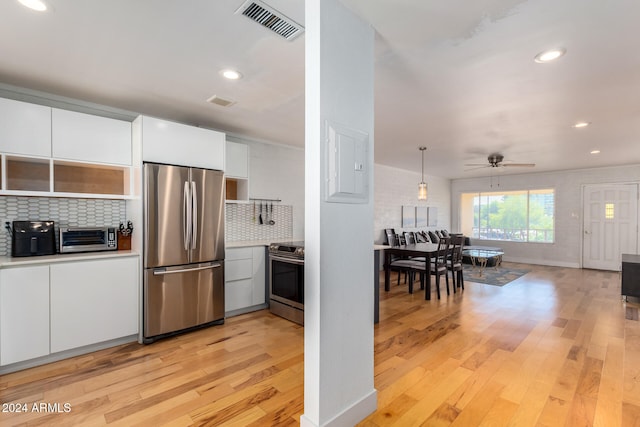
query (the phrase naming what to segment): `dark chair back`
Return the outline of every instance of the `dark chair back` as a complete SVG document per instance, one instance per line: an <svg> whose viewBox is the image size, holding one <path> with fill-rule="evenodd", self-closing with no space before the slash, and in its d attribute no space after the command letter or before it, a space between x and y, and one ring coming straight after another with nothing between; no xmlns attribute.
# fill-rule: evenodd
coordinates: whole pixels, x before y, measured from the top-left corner
<svg viewBox="0 0 640 427"><path fill-rule="evenodd" d="M415 236L416 243L424 243L429 242L421 232L417 232L416 231Z"/></svg>
<svg viewBox="0 0 640 427"><path fill-rule="evenodd" d="M452 266L453 265L462 263L462 254L464 242L464 236L461 235L451 236L451 247L450 252L451 256L450 257Z"/></svg>
<svg viewBox="0 0 640 427"><path fill-rule="evenodd" d="M430 240L433 243L439 243L440 239L433 231L430 231L428 232Z"/></svg>
<svg viewBox="0 0 640 427"><path fill-rule="evenodd" d="M441 238L438 243L438 247L435 261L436 267L444 265L446 268L447 257L448 259L450 239L448 238Z"/></svg>
<svg viewBox="0 0 640 427"><path fill-rule="evenodd" d="M388 245L393 246L395 246L391 244L390 236L395 237L396 235L395 229L391 228L388 228L384 230L385 232L386 241Z"/></svg>
<svg viewBox="0 0 640 427"><path fill-rule="evenodd" d="M408 244L415 244L416 242L416 238L414 233L412 232L404 232L405 243Z"/></svg>

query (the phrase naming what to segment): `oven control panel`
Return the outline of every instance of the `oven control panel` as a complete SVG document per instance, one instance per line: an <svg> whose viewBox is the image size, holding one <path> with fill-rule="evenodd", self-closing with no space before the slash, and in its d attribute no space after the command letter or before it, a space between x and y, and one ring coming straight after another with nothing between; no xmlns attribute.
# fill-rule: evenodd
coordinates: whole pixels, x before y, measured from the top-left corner
<svg viewBox="0 0 640 427"><path fill-rule="evenodd" d="M300 259L304 259L304 246L282 244L280 243L272 243L269 247L269 251L271 254Z"/></svg>

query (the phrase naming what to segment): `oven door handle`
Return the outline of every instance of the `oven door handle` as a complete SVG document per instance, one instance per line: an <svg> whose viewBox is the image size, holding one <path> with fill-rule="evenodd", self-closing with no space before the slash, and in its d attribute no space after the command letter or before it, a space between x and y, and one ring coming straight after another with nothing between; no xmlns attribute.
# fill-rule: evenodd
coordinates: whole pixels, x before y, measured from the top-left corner
<svg viewBox="0 0 640 427"><path fill-rule="evenodd" d="M270 254L269 256L270 260L272 260L286 263L300 265L304 265L304 259L300 259L284 257L279 256Z"/></svg>

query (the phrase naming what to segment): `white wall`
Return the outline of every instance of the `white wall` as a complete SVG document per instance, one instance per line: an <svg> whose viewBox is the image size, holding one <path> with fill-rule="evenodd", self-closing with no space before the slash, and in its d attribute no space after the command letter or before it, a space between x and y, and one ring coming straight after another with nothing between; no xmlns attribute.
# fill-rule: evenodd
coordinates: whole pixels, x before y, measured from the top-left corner
<svg viewBox="0 0 640 427"><path fill-rule="evenodd" d="M260 142L241 137L228 135L227 140L247 144L250 152L249 165L249 198L258 198L281 199L281 205L293 205L293 240L304 240L304 149L267 142Z"/></svg>
<svg viewBox="0 0 640 427"><path fill-rule="evenodd" d="M384 228L394 228L396 232L405 231L444 229L452 231L450 219L450 208L451 204L450 191L451 182L449 179L425 175L425 181L428 185L428 201L418 201L418 184L421 180L420 174L400 169L376 164L375 172L374 238L376 243L382 244L385 240ZM438 211L437 225L432 227L408 228L402 228L402 205L436 207Z"/></svg>
<svg viewBox="0 0 640 427"><path fill-rule="evenodd" d="M483 240L481 244L500 246L505 250L505 260L538 264L573 267L577 268L581 267L582 245L582 185L587 184L640 182L640 165L587 169L560 172L513 175L503 175L498 179L493 177L493 188L490 188L491 178L478 178L453 180L451 184L451 209L452 227L454 231L460 229L459 215L460 195L465 192L484 191L498 191L555 188L555 244L525 243Z"/></svg>
<svg viewBox="0 0 640 427"><path fill-rule="evenodd" d="M374 387L373 351L374 265L372 244L374 207L372 190L356 203L341 201L330 202L325 200L328 180L336 180L328 171L329 140L333 137L328 128L329 123L368 135L366 159L362 159L363 172L350 171L354 174L359 174L370 190L373 186L374 152L374 29L337 0L305 0L305 263L304 358L304 413L300 419L302 427L354 425L376 409L377 393ZM341 143L347 144L351 137L345 136Z"/></svg>
<svg viewBox="0 0 640 427"><path fill-rule="evenodd" d="M247 144L250 148L249 175L249 195L253 198L282 198L282 205L293 205L293 240L304 240L304 149L263 141L258 141L239 136L228 135L227 140ZM427 202L417 201L417 186L421 179L420 174L392 167L376 164L374 168L375 181L374 186L374 238L376 243L384 243L384 228L394 228L398 231L403 230L401 223L401 209L403 205L438 207L438 225L427 229L443 229L452 230L450 219L451 218L450 179L425 175L425 180L429 186L429 193ZM416 230L407 228L407 231Z"/></svg>

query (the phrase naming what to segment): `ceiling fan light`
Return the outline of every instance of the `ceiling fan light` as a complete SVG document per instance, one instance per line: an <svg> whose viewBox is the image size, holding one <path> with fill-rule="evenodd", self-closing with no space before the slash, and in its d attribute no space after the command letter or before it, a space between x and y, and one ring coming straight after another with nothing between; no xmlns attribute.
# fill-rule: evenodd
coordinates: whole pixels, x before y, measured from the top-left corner
<svg viewBox="0 0 640 427"><path fill-rule="evenodd" d="M427 200L428 192L428 188L427 183L423 182L420 182L418 186L418 200L426 201Z"/></svg>

